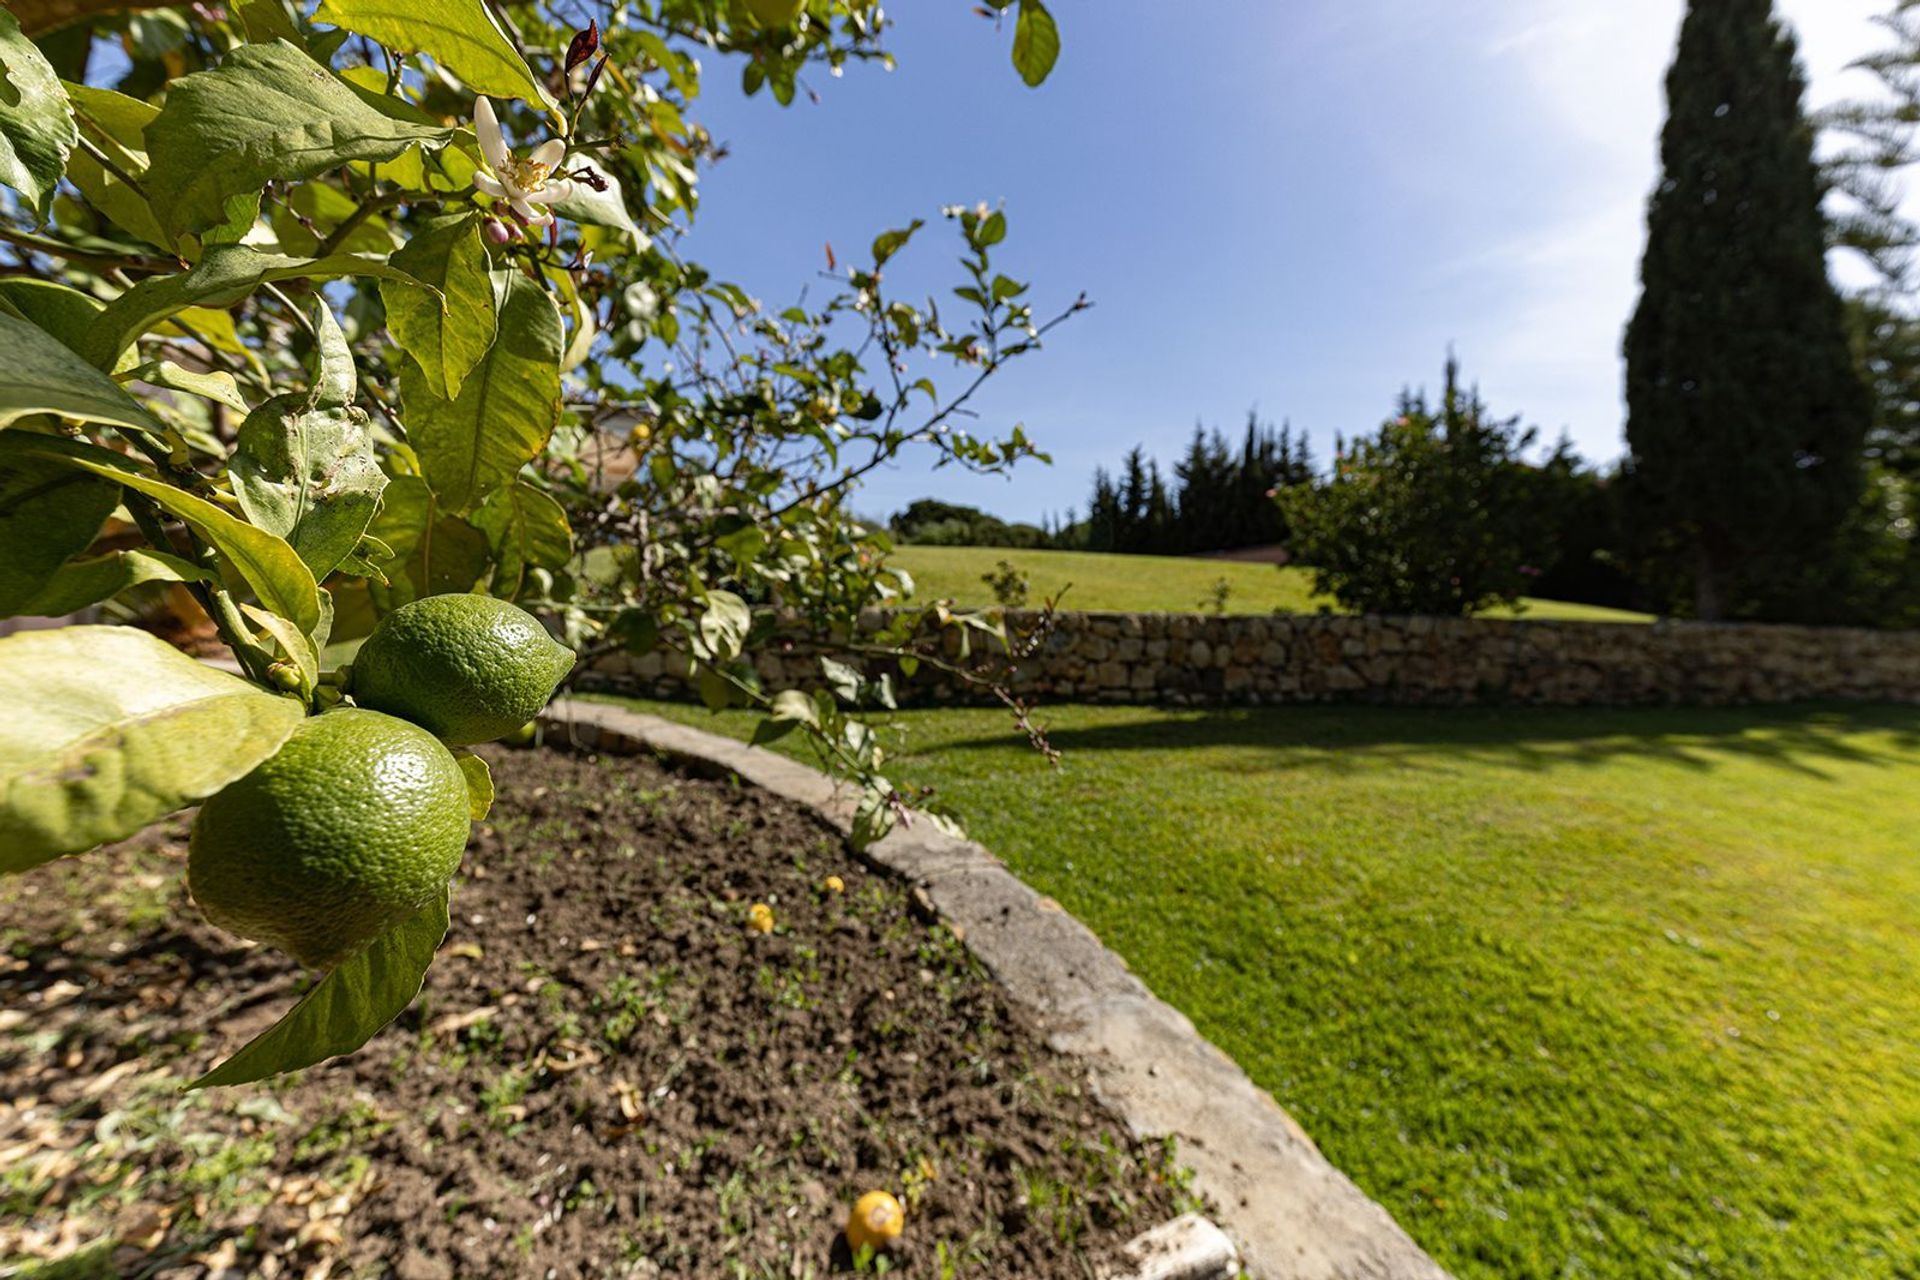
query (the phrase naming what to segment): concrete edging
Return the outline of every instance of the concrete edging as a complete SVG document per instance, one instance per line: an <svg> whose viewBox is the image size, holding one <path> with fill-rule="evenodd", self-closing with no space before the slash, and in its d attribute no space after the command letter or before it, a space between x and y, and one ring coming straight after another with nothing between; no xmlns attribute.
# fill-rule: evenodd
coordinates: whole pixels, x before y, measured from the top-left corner
<svg viewBox="0 0 1920 1280"><path fill-rule="evenodd" d="M1018 879L989 850L923 822L896 831L867 851L871 860L914 883L1016 1001L1037 1015L1055 1047L1086 1061L1097 1095L1140 1137L1174 1136L1198 1190L1216 1204L1220 1224L1238 1243L1248 1275L1261 1280L1447 1280L1447 1275L1389 1216L1329 1163L1298 1124L1183 1015L1158 999L1083 924ZM542 722L579 745L610 753L651 752L725 771L812 812L843 832L849 829L856 798L821 772L762 749L617 706L565 700L550 707Z"/></svg>

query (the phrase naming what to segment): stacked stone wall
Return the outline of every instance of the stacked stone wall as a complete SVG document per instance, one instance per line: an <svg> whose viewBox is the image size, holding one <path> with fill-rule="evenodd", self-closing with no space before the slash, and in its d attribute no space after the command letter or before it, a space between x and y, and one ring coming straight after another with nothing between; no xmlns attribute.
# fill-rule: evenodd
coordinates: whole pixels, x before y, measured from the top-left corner
<svg viewBox="0 0 1920 1280"><path fill-rule="evenodd" d="M1052 633L1019 668L1010 685L1032 700L1206 705L1360 702L1397 705L1716 705L1825 699L1920 702L1920 632L1665 622L1651 625L1356 616L1245 616L1071 613L1056 615ZM657 653L636 657L619 653L598 661L592 676L599 687L645 695L676 698L689 694L688 661L681 654ZM759 672L770 688L816 687L822 679L812 646L799 637L760 656ZM923 664L912 678L893 677L902 703L990 701L992 696ZM1015 634L1037 625L1040 615L1010 610L1006 620Z"/></svg>

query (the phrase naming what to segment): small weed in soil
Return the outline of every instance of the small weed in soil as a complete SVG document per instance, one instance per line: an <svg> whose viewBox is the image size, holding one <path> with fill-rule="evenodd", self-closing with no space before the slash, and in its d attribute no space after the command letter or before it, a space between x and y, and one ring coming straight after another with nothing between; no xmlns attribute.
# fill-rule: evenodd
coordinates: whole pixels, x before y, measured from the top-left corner
<svg viewBox="0 0 1920 1280"><path fill-rule="evenodd" d="M185 1095L180 1086L276 1018L306 981L287 960L207 927L184 899L182 821L118 847L0 882L0 1277L573 1277L685 1275L708 1280L799 1280L838 1273L1084 1279L1131 1237L1194 1205L1168 1148L1135 1143L1089 1095L1077 1065L1052 1053L944 927L917 917L905 886L860 864L818 821L761 793L683 775L646 760L607 760L545 751L491 753L502 800L475 837L456 887L454 926L417 1004L359 1054L262 1087ZM905 1247L889 1258L850 1258L838 1232L854 1198L873 1187L893 1191L908 1207ZM770 935L747 928L756 903L773 911Z"/></svg>

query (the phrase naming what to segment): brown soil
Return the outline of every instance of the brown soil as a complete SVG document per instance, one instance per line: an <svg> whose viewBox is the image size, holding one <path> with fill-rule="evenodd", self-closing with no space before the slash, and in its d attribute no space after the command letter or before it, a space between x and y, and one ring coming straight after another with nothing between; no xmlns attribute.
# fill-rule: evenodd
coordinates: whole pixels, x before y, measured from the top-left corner
<svg viewBox="0 0 1920 1280"><path fill-rule="evenodd" d="M564 1277L608 1276L811 1277L853 1270L838 1231L855 1196L886 1187L910 1205L906 1247L881 1268L906 1275L1085 1279L1126 1240L1191 1205L1166 1150L1137 1146L1088 1095L1076 1064L1053 1054L942 926L917 916L907 887L855 861L818 821L764 795L631 759L606 764L543 750L493 755L502 800L479 830L456 888L455 923L418 1003L363 1051L269 1086L182 1095L178 1088L279 1015L302 980L287 960L206 926L183 897L181 821L125 845L0 881L0 1273L47 1276ZM780 924L771 937L746 930L748 907L770 903Z"/></svg>

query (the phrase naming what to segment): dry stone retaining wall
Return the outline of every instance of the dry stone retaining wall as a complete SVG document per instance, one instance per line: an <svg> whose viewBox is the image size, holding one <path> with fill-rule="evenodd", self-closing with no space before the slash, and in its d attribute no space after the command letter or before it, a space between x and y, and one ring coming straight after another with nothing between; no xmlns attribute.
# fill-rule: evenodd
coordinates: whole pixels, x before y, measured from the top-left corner
<svg viewBox="0 0 1920 1280"><path fill-rule="evenodd" d="M1352 701L1404 705L1528 705L1739 704L1824 699L1920 702L1920 632L1666 622L1650 625L1383 617L1072 613L1056 615L1054 631L1019 668L1012 687L1040 700L1208 705ZM684 656L657 654L602 658L593 672L600 686L664 698L688 692ZM759 672L771 687L812 687L820 682L818 663L798 637L785 651L762 654ZM924 665L912 680L894 677L903 703L984 700L984 696ZM1009 610L1008 623L1016 633L1038 625L1040 614Z"/></svg>

